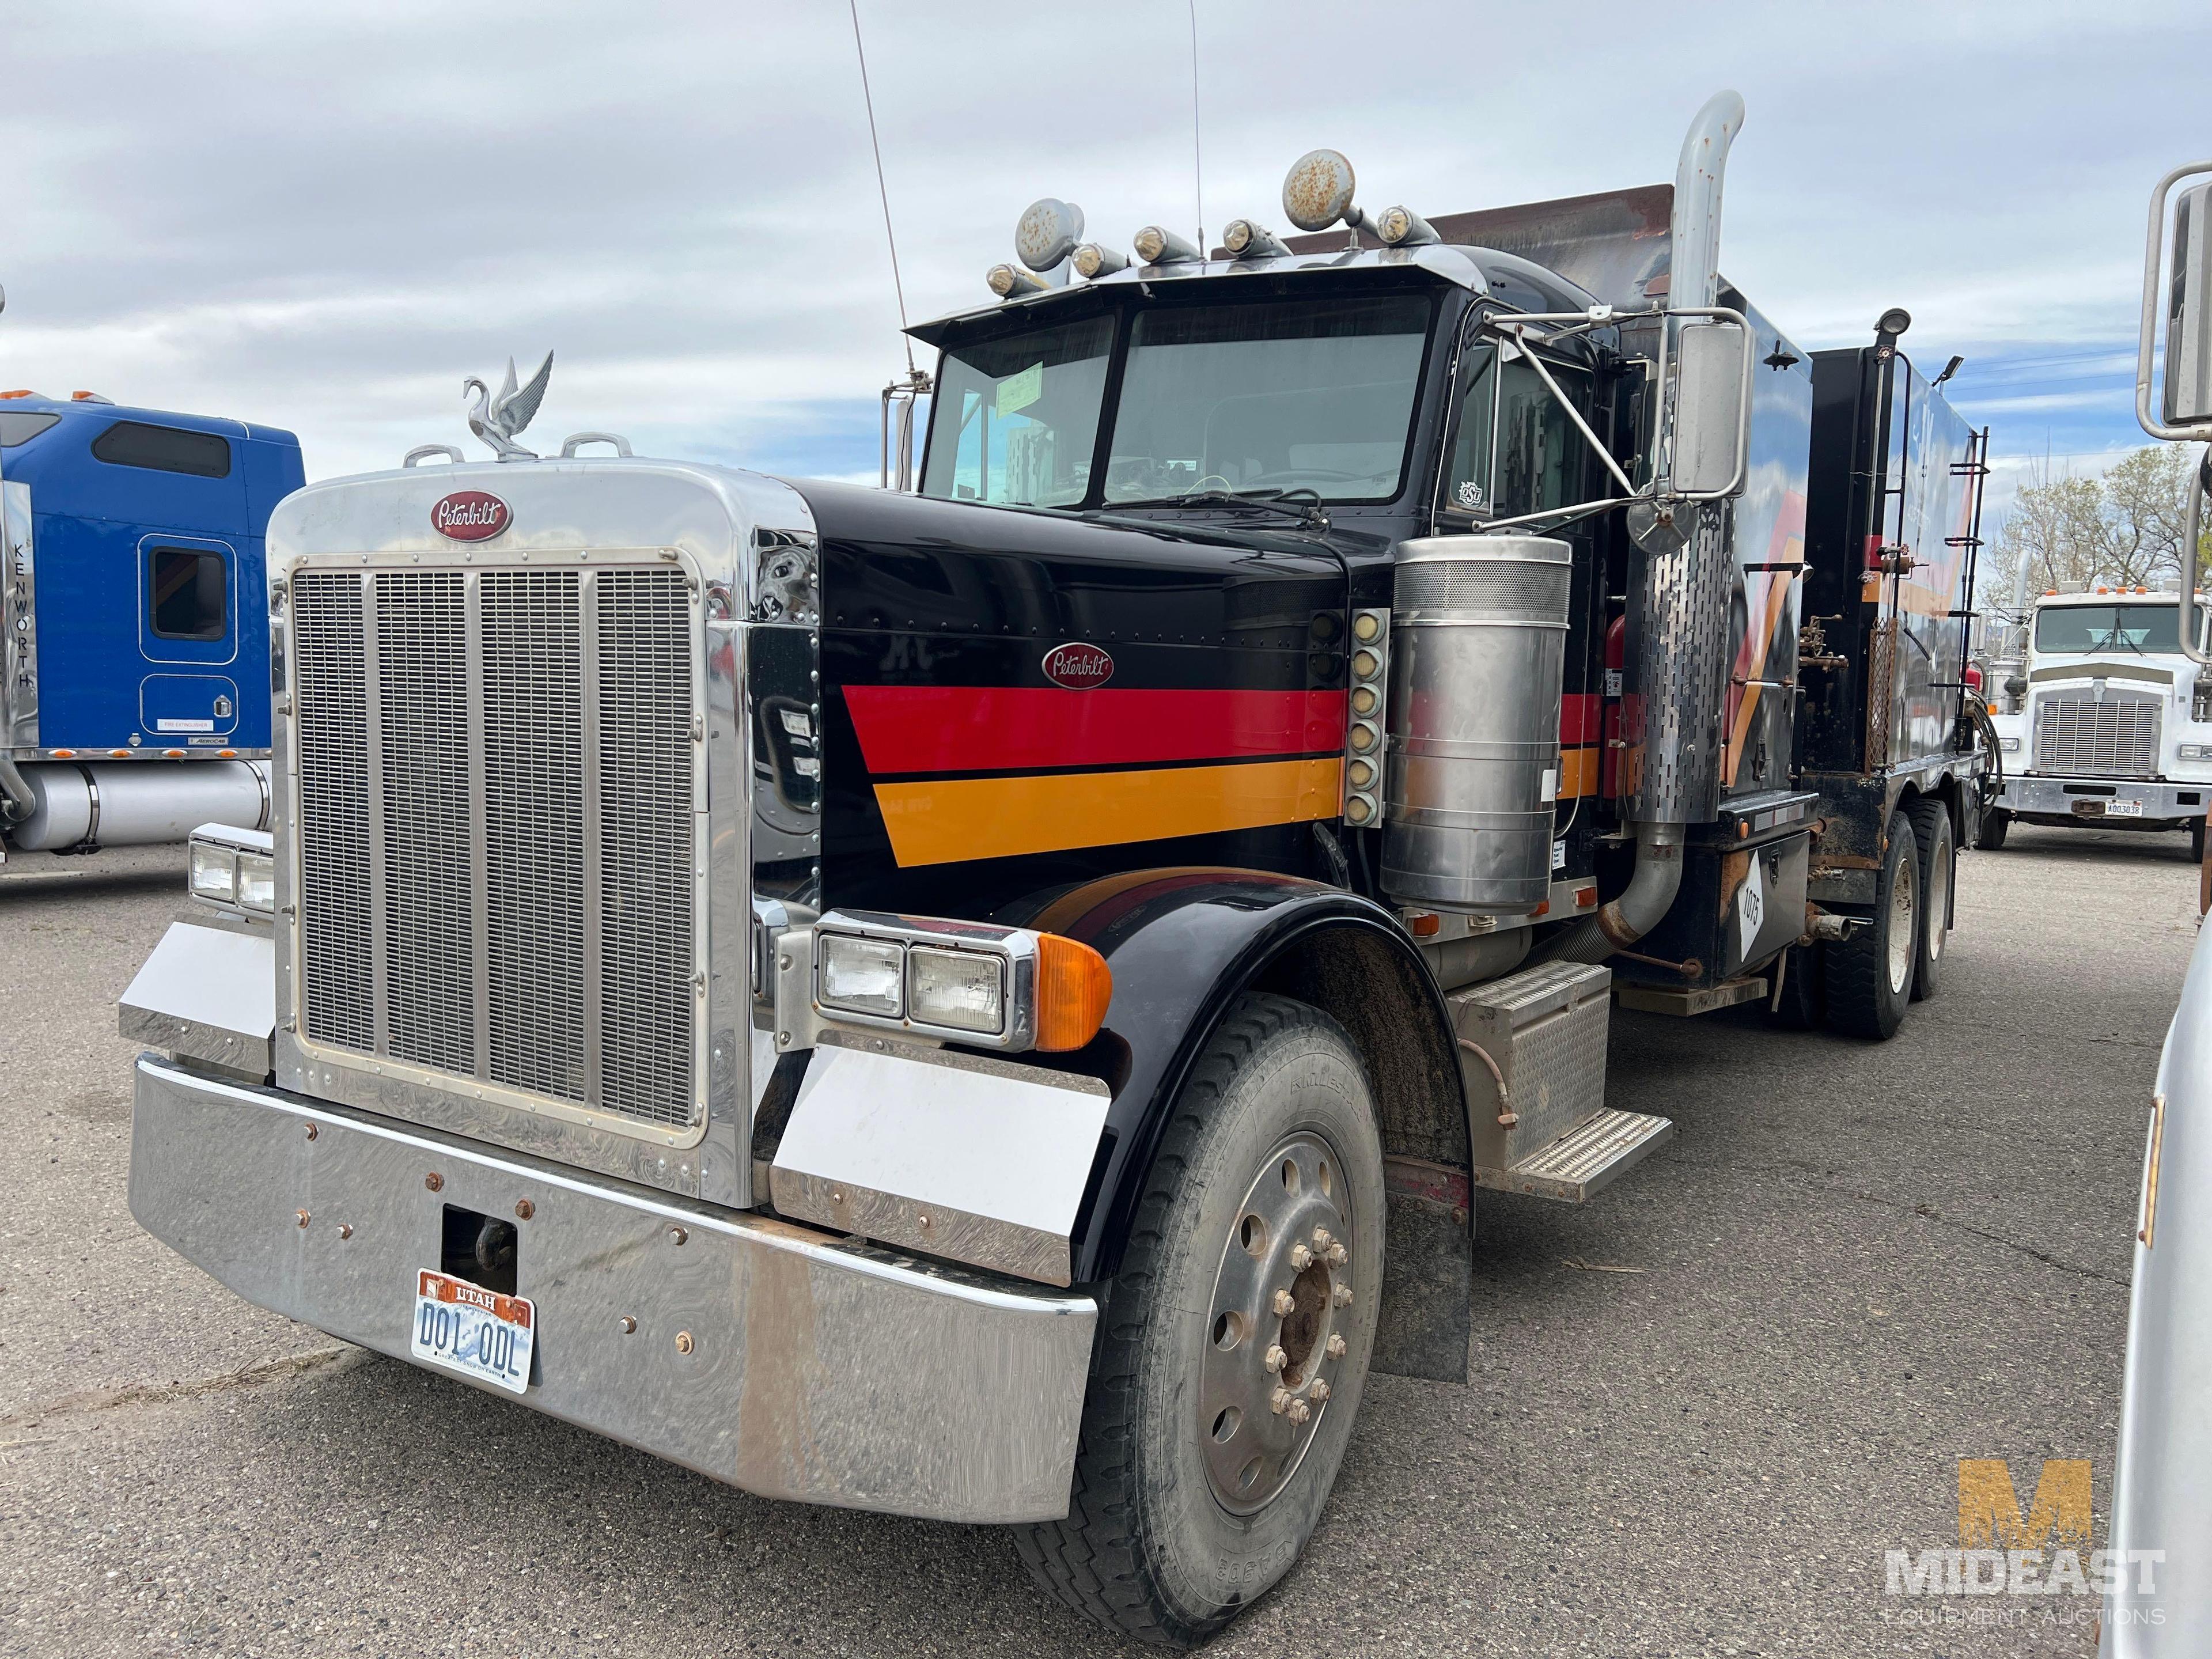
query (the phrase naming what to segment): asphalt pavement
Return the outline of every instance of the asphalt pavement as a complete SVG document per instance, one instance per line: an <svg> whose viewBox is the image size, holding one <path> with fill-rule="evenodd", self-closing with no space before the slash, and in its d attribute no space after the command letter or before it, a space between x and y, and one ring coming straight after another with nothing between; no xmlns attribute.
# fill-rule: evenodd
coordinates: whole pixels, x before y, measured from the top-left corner
<svg viewBox="0 0 2212 1659"><path fill-rule="evenodd" d="M1479 1216L1474 1385L1376 1378L1336 1492L1302 1564L1208 1650L1225 1655L2087 1653L2087 1609L1998 1626L1900 1623L1929 1610L1885 1593L1883 1551L1955 1545L1959 1458L2008 1458L2025 1506L2043 1458L2092 1458L2100 1542L2116 1427L2135 1211L2151 1080L2196 932L2196 875L2181 836L2015 829L2006 851L1964 856L1947 982L1886 1046L1778 1029L1754 1008L1692 1022L1617 1013L1609 1060L1612 1104L1671 1115L1678 1138L1584 1210L1486 1194ZM0 871L0 1646L5 1655L1084 1655L1135 1652L1036 1594L1001 1532L766 1502L247 1306L137 1230L125 1206L131 1058L112 1004L183 902L181 854L165 850L70 860L19 855Z"/></svg>

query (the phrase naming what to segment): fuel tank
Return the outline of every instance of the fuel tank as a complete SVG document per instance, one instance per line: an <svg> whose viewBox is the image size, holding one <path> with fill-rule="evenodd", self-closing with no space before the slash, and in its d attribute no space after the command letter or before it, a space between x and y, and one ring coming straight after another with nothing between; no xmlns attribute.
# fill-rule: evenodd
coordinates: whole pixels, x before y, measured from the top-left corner
<svg viewBox="0 0 2212 1659"><path fill-rule="evenodd" d="M1007 508L801 481L819 536L823 896L833 904L978 917L1013 899L1125 871L1223 866L1328 878L1342 799L1347 583L1343 561L1317 537Z"/></svg>

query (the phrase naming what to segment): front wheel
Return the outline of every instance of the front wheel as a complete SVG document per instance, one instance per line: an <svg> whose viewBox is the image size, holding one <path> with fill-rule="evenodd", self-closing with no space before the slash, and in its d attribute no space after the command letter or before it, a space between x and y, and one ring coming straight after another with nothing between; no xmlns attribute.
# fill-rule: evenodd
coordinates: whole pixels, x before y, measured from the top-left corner
<svg viewBox="0 0 2212 1659"><path fill-rule="evenodd" d="M1127 1637L1179 1647L1201 1643L1282 1577L1310 1537L1341 1463L1367 1375L1382 1279L1384 1209L1382 1153L1372 1097L1358 1054L1340 1025L1318 1010L1277 995L1248 995L1231 1009L1176 1101L1104 1307L1086 1395L1068 1517L1024 1530L1018 1547L1040 1585L1077 1610Z"/></svg>
<svg viewBox="0 0 2212 1659"><path fill-rule="evenodd" d="M1892 1037L1903 1020L1911 995L1921 942L1919 861L1917 839L1904 812L1893 813L1887 827L1873 915L1844 939L1824 945L1828 1021L1838 1031L1880 1041Z"/></svg>
<svg viewBox="0 0 2212 1659"><path fill-rule="evenodd" d="M2004 847L2010 820L2010 813L1994 808L1984 811L1973 842L1978 850L1999 851Z"/></svg>
<svg viewBox="0 0 2212 1659"><path fill-rule="evenodd" d="M2191 820L2189 823L2189 845L2191 861L2200 865L2204 861L2206 827L2206 819L2201 817Z"/></svg>

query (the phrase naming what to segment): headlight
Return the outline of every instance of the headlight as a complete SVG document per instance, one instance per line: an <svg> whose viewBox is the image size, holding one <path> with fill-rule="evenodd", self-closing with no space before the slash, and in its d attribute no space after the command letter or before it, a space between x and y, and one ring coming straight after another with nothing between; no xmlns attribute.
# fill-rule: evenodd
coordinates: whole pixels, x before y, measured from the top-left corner
<svg viewBox="0 0 2212 1659"><path fill-rule="evenodd" d="M228 914L258 920L272 917L275 911L275 870L271 837L268 832L210 823L196 828L190 836L188 888L192 898Z"/></svg>
<svg viewBox="0 0 2212 1659"><path fill-rule="evenodd" d="M1010 1052L1073 1050L1090 1042L1102 1026L1111 996L1111 972L1100 952L1079 941L1053 933L959 921L833 910L813 928L817 1006L831 1022L885 1027Z"/></svg>
<svg viewBox="0 0 2212 1659"><path fill-rule="evenodd" d="M997 957L916 946L908 952L909 1008L915 1023L990 1035L1000 1033L1005 1027L1004 963Z"/></svg>
<svg viewBox="0 0 2212 1659"><path fill-rule="evenodd" d="M2021 745L2021 739L2015 736L2004 736L2000 738L1999 747L2002 752L2010 753L2018 751Z"/></svg>
<svg viewBox="0 0 2212 1659"><path fill-rule="evenodd" d="M899 944L838 934L820 935L819 995L823 1006L896 1020L903 1015L904 952Z"/></svg>
<svg viewBox="0 0 2212 1659"><path fill-rule="evenodd" d="M2179 746L2178 754L2180 759L2196 761L2212 759L2212 745L2184 744Z"/></svg>
<svg viewBox="0 0 2212 1659"><path fill-rule="evenodd" d="M190 846L190 892L193 897L228 906L237 901L237 851L230 847L194 840Z"/></svg>
<svg viewBox="0 0 2212 1659"><path fill-rule="evenodd" d="M237 858L236 898L240 908L264 915L274 914L274 862L270 854L241 851Z"/></svg>

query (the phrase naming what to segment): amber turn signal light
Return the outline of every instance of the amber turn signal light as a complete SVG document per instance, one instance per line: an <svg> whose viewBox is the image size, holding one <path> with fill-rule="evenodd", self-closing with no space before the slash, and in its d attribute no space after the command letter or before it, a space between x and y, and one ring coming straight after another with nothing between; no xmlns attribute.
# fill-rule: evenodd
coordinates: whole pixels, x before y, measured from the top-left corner
<svg viewBox="0 0 2212 1659"><path fill-rule="evenodd" d="M1111 969L1100 952L1080 942L1055 933L1038 935L1036 997L1036 1048L1041 1051L1064 1052L1083 1048L1097 1034L1108 1011L1113 990Z"/></svg>

